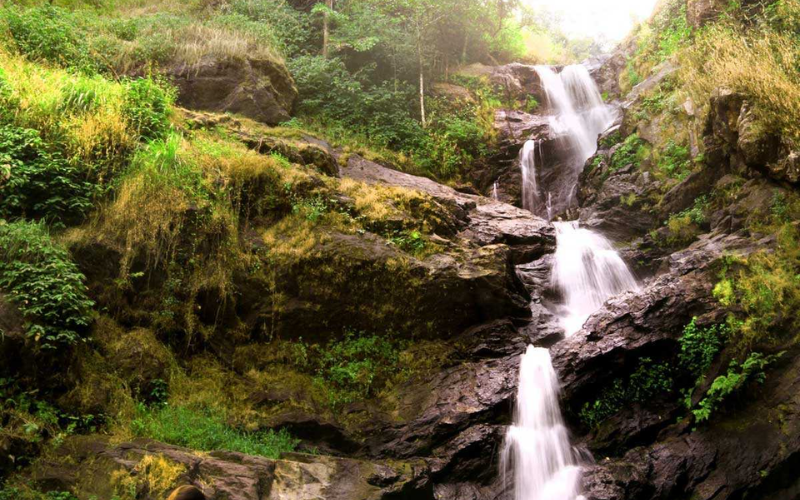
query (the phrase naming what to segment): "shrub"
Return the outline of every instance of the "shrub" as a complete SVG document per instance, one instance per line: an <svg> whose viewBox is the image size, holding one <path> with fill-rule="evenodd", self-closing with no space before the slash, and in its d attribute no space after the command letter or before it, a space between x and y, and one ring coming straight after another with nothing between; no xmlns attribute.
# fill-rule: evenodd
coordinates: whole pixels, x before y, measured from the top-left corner
<svg viewBox="0 0 800 500"><path fill-rule="evenodd" d="M44 143L37 131L8 125L0 125L0 216L8 218L21 217L44 219L52 223L59 224L81 221L91 209L93 199L100 191L99 186L85 179L85 173L68 162L57 152L50 152L50 147Z"/></svg>
<svg viewBox="0 0 800 500"><path fill-rule="evenodd" d="M636 134L632 134L626 138L618 148L614 152L611 157L610 165L606 175L607 175L630 165L639 166L641 162L647 155L649 151L645 142Z"/></svg>
<svg viewBox="0 0 800 500"><path fill-rule="evenodd" d="M52 241L44 226L40 224L20 222L0 226L0 286L27 319L26 329L28 336L44 349L53 349L76 344L84 338L92 321L93 302L88 298L85 279L64 249Z"/></svg>
<svg viewBox="0 0 800 500"><path fill-rule="evenodd" d="M91 55L88 41L88 33L80 27L75 15L66 10L48 5L27 10L17 7L7 7L0 10L0 21L6 26L14 47L29 58L48 61L66 68L68 67L90 72L98 71L99 67Z"/></svg>
<svg viewBox="0 0 800 500"><path fill-rule="evenodd" d="M317 376L328 388L330 402L334 405L343 404L375 395L378 390L384 387L387 381L395 375L399 367L399 345L392 338L347 331L343 338L330 341L326 346L312 346L312 362L315 367Z"/></svg>
<svg viewBox="0 0 800 500"><path fill-rule="evenodd" d="M170 124L169 120L176 95L176 90L164 81L156 81L151 78L144 78L126 82L126 93L122 111L141 140L146 141L163 138L169 130Z"/></svg>
<svg viewBox="0 0 800 500"><path fill-rule="evenodd" d="M282 453L294 451L299 442L284 430L274 431L244 432L226 425L226 417L224 413L208 409L193 409L188 407L167 405L149 408L139 405L136 418L131 422L131 429L135 435L201 451L231 451L277 459Z"/></svg>
<svg viewBox="0 0 800 500"><path fill-rule="evenodd" d="M655 397L672 392L674 387L673 370L667 363L655 363L649 358L641 358L635 371L626 379L618 378L600 392L599 396L594 401L585 403L578 416L587 427L596 427L609 417L617 413L624 407L633 403L648 403Z"/></svg>
<svg viewBox="0 0 800 500"><path fill-rule="evenodd" d="M660 172L668 178L682 181L692 172L693 164L689 150L686 146L677 145L671 138L659 153L658 161L657 165Z"/></svg>
<svg viewBox="0 0 800 500"><path fill-rule="evenodd" d="M700 327L696 325L697 318L693 318L691 322L685 327L680 341L681 351L678 358L680 368L695 378L702 378L709 369L712 363L724 346L729 334L729 327L725 325L713 325L706 327Z"/></svg>
<svg viewBox="0 0 800 500"><path fill-rule="evenodd" d="M723 402L731 395L742 390L746 385L752 382L763 384L766 377L764 372L765 368L774 362L778 356L766 356L755 351L749 355L741 365L735 361L732 361L726 374L716 378L707 392L704 398L692 412L698 423L709 420L713 413L717 411Z"/></svg>

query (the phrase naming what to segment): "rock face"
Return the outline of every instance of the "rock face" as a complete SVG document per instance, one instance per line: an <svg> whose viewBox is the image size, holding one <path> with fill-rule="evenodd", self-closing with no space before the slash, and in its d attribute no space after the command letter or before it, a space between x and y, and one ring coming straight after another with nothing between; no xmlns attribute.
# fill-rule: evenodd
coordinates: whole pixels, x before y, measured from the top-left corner
<svg viewBox="0 0 800 500"><path fill-rule="evenodd" d="M482 197L462 193L426 178L414 176L390 169L356 156L350 156L346 166L341 168L340 175L370 183L377 183L413 189L424 192L441 202L456 207L455 215L460 221L460 228L459 236L482 247L501 244L509 247L512 263L519 264L535 260L546 253L552 252L555 247L555 232L552 226L529 212L501 202L496 202Z"/></svg>
<svg viewBox="0 0 800 500"><path fill-rule="evenodd" d="M289 119L298 93L293 80L284 64L281 61L249 58L241 59L222 59L208 56L195 64L177 64L167 69L166 74L179 89L178 103L188 108L208 111L237 113L252 119L271 125L276 125Z"/></svg>
<svg viewBox="0 0 800 500"><path fill-rule="evenodd" d="M110 498L119 492L134 489L138 498L144 500L161 500L173 488L182 484L192 484L202 491L209 500L281 500L285 499L308 500L374 500L396 498L432 498L422 474L427 468L424 462L373 463L356 460L300 454L285 454L279 461L231 452L201 453L148 440L139 440L114 446L101 438L85 438L77 437L66 442L53 460L43 460L31 474L34 481L47 490L74 490L80 498ZM146 466L154 458L174 472L173 477L157 476L153 465ZM60 456L70 456L70 461L58 460ZM152 473L156 480L147 480Z"/></svg>

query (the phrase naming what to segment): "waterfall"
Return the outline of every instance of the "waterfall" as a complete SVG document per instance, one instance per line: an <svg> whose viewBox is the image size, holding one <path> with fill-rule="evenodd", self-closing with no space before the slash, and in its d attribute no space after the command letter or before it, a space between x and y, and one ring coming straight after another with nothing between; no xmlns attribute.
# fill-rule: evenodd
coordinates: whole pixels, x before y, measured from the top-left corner
<svg viewBox="0 0 800 500"><path fill-rule="evenodd" d="M578 331L589 316L600 308L606 300L613 296L629 290L637 290L637 282L620 256L605 237L589 230L580 228L577 221L555 223L557 244L552 272L553 281L564 297L563 309L559 315L566 335L570 335Z"/></svg>
<svg viewBox="0 0 800 500"><path fill-rule="evenodd" d="M491 196L493 200L499 200L498 187L498 181L495 181L493 184L492 192Z"/></svg>
<svg viewBox="0 0 800 500"><path fill-rule="evenodd" d="M527 140L524 144L520 154L520 164L522 175L522 202L523 208L535 213L538 200L538 191L536 179L536 149L537 143L533 140Z"/></svg>
<svg viewBox="0 0 800 500"><path fill-rule="evenodd" d="M548 350L529 346L521 361L519 381L513 425L507 431L501 458L501 467L506 481L513 480L513 499L518 500L581 500L581 471L560 412L558 396L559 384ZM565 138L559 145L567 158L566 169L558 172L556 183L551 182L542 203L536 177L537 143L532 140L526 142L520 154L522 176L523 208L552 220L555 215L571 207L576 195L578 179L586 160L595 152L598 135L606 129L613 120L586 68L582 66L568 66L558 74L551 67L537 66L536 70L547 96L551 129ZM601 235L580 227L577 221L555 223L557 244L551 279L564 298L556 313L567 336L572 335L580 329L591 314L598 310L608 298L637 287L635 279L609 241ZM539 163L544 162L539 140Z"/></svg>
<svg viewBox="0 0 800 500"><path fill-rule="evenodd" d="M561 149L564 156L565 171L559 173L556 185L550 187L547 194L550 197L548 219L553 217L553 211L562 211L571 207L574 201L577 181L586 161L596 150L598 136L610 126L613 121L613 115L608 106L604 104L599 91L587 69L582 65L566 66L559 74L550 66L534 66L546 95L548 118L552 131L561 137ZM523 178L523 207L542 216L546 207L539 203L535 166L535 144L530 146L529 141L524 144L520 157L520 162ZM540 164L544 161L540 144L539 159Z"/></svg>
<svg viewBox="0 0 800 500"><path fill-rule="evenodd" d="M514 425L509 427L501 457L501 465L504 475L513 474L514 481L513 496L514 500L580 500L580 470L569 442L567 431L561 416L558 398L559 384L547 349L529 346L521 361L518 391L515 412Z"/></svg>

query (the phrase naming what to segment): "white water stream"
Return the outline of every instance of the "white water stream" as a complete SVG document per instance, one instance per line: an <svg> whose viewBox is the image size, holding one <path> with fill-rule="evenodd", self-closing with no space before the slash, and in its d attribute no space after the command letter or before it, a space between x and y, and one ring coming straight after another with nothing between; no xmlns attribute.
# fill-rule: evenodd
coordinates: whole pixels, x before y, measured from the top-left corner
<svg viewBox="0 0 800 500"><path fill-rule="evenodd" d="M547 349L529 346L521 361L519 380L513 425L508 428L501 458L501 466L508 485L513 481L513 500L581 500L581 469L571 445L559 408L559 383ZM558 74L551 67L539 66L535 68L545 89L549 106L551 127L566 138L561 147L568 156L567 170L559 173L555 188L541 194L537 180L536 162L542 165L541 142L527 141L520 155L522 175L523 207L552 221L556 209L560 212L573 204L579 175L586 161L596 150L597 138L612 122L613 118L585 66L568 66ZM586 320L612 296L638 288L635 279L609 240L599 234L579 226L577 221L555 222L557 245L552 272L552 280L564 299L556 312L565 334L569 336L580 330Z"/></svg>
<svg viewBox="0 0 800 500"><path fill-rule="evenodd" d="M636 280L609 240L597 233L580 227L577 221L555 222L557 244L552 272L553 281L562 293L564 301L558 316L567 336L572 335L580 329L591 314L598 310L609 298L629 290L635 290L637 286Z"/></svg>
<svg viewBox="0 0 800 500"><path fill-rule="evenodd" d="M569 442L567 431L560 412L558 398L559 384L547 349L529 346L521 361L518 392L513 426L509 427L501 457L501 466L505 476L512 474L514 479L513 498L517 500L580 500L580 469Z"/></svg>
<svg viewBox="0 0 800 500"><path fill-rule="evenodd" d="M537 186L537 163L542 164L544 160L541 148L541 142L529 141L525 143L520 154L520 166L523 178L522 191L522 207L551 220L554 210L563 211L573 205L578 177L586 161L596 150L598 136L610 126L614 119L613 113L604 102L600 93L586 68L582 65L570 65L557 72L551 66L538 66L534 68L545 91L548 117L551 129L559 138L559 147L566 169L558 174L558 182L542 194Z"/></svg>

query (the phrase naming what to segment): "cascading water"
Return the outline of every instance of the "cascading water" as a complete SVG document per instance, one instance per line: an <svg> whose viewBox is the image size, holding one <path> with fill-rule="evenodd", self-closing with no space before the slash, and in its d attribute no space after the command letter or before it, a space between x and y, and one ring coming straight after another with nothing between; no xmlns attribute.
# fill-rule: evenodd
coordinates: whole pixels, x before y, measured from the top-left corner
<svg viewBox="0 0 800 500"><path fill-rule="evenodd" d="M493 183L492 194L492 199L495 200L499 200L498 185L498 181L496 181Z"/></svg>
<svg viewBox="0 0 800 500"><path fill-rule="evenodd" d="M525 142L520 153L520 163L522 174L522 204L525 209L535 213L539 198L536 177L536 150L537 143L533 139Z"/></svg>
<svg viewBox="0 0 800 500"><path fill-rule="evenodd" d="M550 127L556 135L560 136L560 154L564 155L565 170L559 173L556 183L548 189L547 195L550 201L551 212L555 210L562 211L571 207L575 198L575 186L585 162L596 150L598 135L608 128L613 121L614 117L608 106L604 104L600 93L586 68L582 65L566 66L559 74L550 66L538 66L534 68L540 80L546 96ZM523 207L549 219L554 215L545 213L545 205L539 202L540 193L535 188L537 184L534 158L536 147L526 142L519 158L523 177ZM541 164L544 160L540 147L538 160Z"/></svg>
<svg viewBox="0 0 800 500"><path fill-rule="evenodd" d="M559 384L548 350L529 346L526 353L522 356L514 422L507 432L501 460L504 477L513 479L513 499L518 500L581 500L581 472L560 412L558 398ZM585 162L596 150L597 138L614 120L584 66L567 66L559 74L549 67L540 66L535 69L547 94L551 128L566 139L559 144L568 158L566 171L558 172L556 184L543 195L537 182L536 159L541 166L544 159L535 141L526 141L520 156L523 181L523 207L549 219L572 206L577 188L577 181ZM552 272L553 282L561 292L565 300L556 312L566 335L571 335L580 329L588 317L612 296L637 287L635 279L609 241L601 235L580 227L577 221L555 223L557 246Z"/></svg>
<svg viewBox="0 0 800 500"><path fill-rule="evenodd" d="M563 328L568 336L578 331L589 316L596 311L611 297L637 288L636 280L620 256L614 249L610 241L601 235L586 229L580 228L577 221L555 222L557 244L552 274L554 283L562 293L564 300L559 316Z"/></svg>
<svg viewBox="0 0 800 500"><path fill-rule="evenodd" d="M580 468L577 464L559 408L558 396L559 384L547 349L529 346L521 361L518 392L515 411L515 424L508 429L501 459L501 466L505 475L514 474L513 496L514 500L580 500Z"/></svg>

